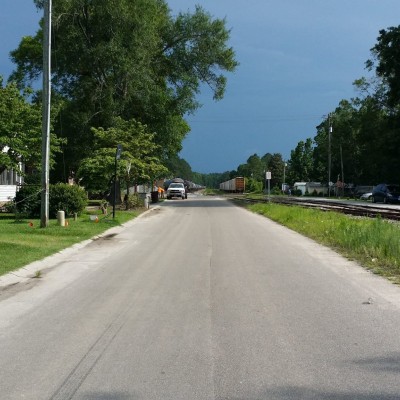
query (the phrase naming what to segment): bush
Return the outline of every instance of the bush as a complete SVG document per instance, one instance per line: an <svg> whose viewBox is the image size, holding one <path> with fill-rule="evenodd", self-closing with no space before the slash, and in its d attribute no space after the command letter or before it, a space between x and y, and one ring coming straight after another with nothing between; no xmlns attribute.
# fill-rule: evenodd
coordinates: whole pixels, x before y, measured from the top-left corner
<svg viewBox="0 0 400 400"><path fill-rule="evenodd" d="M67 184L59 183L60 184L50 185L49 190L49 217L54 219L57 215L57 211L64 210L66 215L71 215L75 213L80 214L85 208L87 204L87 197L85 191L81 188L75 185L72 186ZM17 193L15 200L17 205L17 212L31 218L39 218L41 211L41 187L34 185L25 185Z"/></svg>
<svg viewBox="0 0 400 400"><path fill-rule="evenodd" d="M250 178L246 178L246 184L245 182L246 191L249 193L262 193L263 187L263 182L257 181L256 179Z"/></svg>
<svg viewBox="0 0 400 400"><path fill-rule="evenodd" d="M138 208L143 207L144 205L144 199L140 197L138 193L134 193L136 194L131 194L128 196L127 203L127 209Z"/></svg>
<svg viewBox="0 0 400 400"><path fill-rule="evenodd" d="M277 186L276 186L272 189L271 194L276 195L281 195L282 193L281 189Z"/></svg>
<svg viewBox="0 0 400 400"><path fill-rule="evenodd" d="M16 213L24 215L31 218L39 218L41 210L41 189L40 185L23 185L20 189L16 194L15 200L16 206Z"/></svg>
<svg viewBox="0 0 400 400"><path fill-rule="evenodd" d="M82 213L87 205L87 196L85 191L80 187L76 185L70 185L62 183L58 183L60 184L50 185L49 202L49 216L55 218L57 215L57 211L65 211L65 215L72 215L75 213L79 214Z"/></svg>

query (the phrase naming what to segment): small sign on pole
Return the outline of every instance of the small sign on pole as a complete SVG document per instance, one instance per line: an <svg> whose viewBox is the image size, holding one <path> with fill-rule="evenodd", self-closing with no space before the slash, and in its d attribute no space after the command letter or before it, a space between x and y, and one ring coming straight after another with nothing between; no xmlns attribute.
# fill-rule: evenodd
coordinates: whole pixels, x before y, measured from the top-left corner
<svg viewBox="0 0 400 400"><path fill-rule="evenodd" d="M271 172L269 171L266 172L266 177L268 184L268 199L269 201L270 193L270 188Z"/></svg>

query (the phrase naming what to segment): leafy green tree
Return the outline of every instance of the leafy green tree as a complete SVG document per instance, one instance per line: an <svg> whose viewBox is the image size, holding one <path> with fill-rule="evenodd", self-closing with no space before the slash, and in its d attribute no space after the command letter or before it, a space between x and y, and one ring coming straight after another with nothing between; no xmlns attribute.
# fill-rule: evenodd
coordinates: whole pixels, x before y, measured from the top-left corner
<svg viewBox="0 0 400 400"><path fill-rule="evenodd" d="M268 164L268 169L271 173L271 181L270 183L271 187L277 187L281 188L281 184L283 183L284 165L284 161L281 154L279 153L276 153L272 154Z"/></svg>
<svg viewBox="0 0 400 400"><path fill-rule="evenodd" d="M247 163L247 168L248 172L252 178L258 181L263 181L263 179L265 168L260 158L257 154L254 154L248 158Z"/></svg>
<svg viewBox="0 0 400 400"><path fill-rule="evenodd" d="M398 149L400 145L398 130L397 118L381 103L382 93L370 94L363 98L355 98L350 101L342 100L339 105L331 115L331 121L333 128L331 139L331 180L335 181L338 176L342 181L342 165L345 182L350 183L375 184L380 181L398 181L394 171L400 167ZM317 128L317 134L315 138L314 159L314 179L327 182L328 174L328 122L326 118ZM365 89L367 83L362 80Z"/></svg>
<svg viewBox="0 0 400 400"><path fill-rule="evenodd" d="M311 138L307 138L305 142L301 140L297 145L295 149L291 151L291 156L289 162L288 160L289 169L288 173L289 181L293 183L295 182L304 181L308 182L312 180L312 173L314 164L313 155L313 142Z"/></svg>
<svg viewBox="0 0 400 400"><path fill-rule="evenodd" d="M89 156L82 160L77 176L83 186L90 192L103 192L108 190L115 175L115 165L116 149L118 144L122 146L122 152L120 160L117 163L118 169L117 174L125 183L127 189L134 183L150 182L155 179L165 176L168 171L166 167L162 165L157 155L159 151L159 146L154 143L154 135L148 131L147 127L138 122L133 120L127 121L118 118L115 123L115 127L106 129L102 128L93 128L95 143L93 150Z"/></svg>
<svg viewBox="0 0 400 400"><path fill-rule="evenodd" d="M22 161L28 170L40 169L41 161L42 121L41 104L29 102L29 97L33 91L27 90L22 94L14 83L3 86L3 79L0 76L0 173L7 169L14 169L23 175L23 171L19 171L19 163ZM52 165L55 152L59 151L60 142L52 134L51 149L51 163Z"/></svg>
<svg viewBox="0 0 400 400"><path fill-rule="evenodd" d="M65 99L61 123L57 130L62 137L69 138L63 156L69 170L77 168L80 161L92 150L94 138L91 127L108 129L113 126L116 115L128 121L134 119L148 126L161 150L164 159L180 152L182 141L190 129L183 116L195 111L199 105L196 98L203 84L211 88L215 100L223 98L226 84L225 72L234 71L237 65L234 52L227 44L230 33L225 20L214 19L199 6L193 14L181 13L175 18L171 16L167 3L162 0L60 0L53 3L53 89ZM42 29L35 36L23 38L18 48L10 54L17 67L11 78L23 86L41 74L41 49ZM43 7L43 1L36 0L37 7Z"/></svg>
<svg viewBox="0 0 400 400"><path fill-rule="evenodd" d="M360 145L359 137L360 129L360 125L358 108L353 101L342 100L339 104L332 116L332 123L333 129L331 141L332 161L332 180L336 180L338 176L341 181L350 182L359 181L360 168L359 167Z"/></svg>
<svg viewBox="0 0 400 400"><path fill-rule="evenodd" d="M220 189L219 188L220 183L221 183L230 179L226 172L224 173L215 173L205 174L203 178L203 184L208 188Z"/></svg>
<svg viewBox="0 0 400 400"><path fill-rule="evenodd" d="M360 101L358 112L359 122L359 134L357 139L359 148L358 169L358 182L371 185L386 181L394 182L398 182L399 155L398 150L400 145L398 135L398 129L394 120L376 98L370 96Z"/></svg>
<svg viewBox="0 0 400 400"><path fill-rule="evenodd" d="M371 51L373 58L367 61L366 64L367 68L371 70L375 67L375 71L378 77L382 78L387 85L388 86L387 95L388 104L393 107L400 106L400 26L387 28L387 30L383 29L379 31L378 41Z"/></svg>
<svg viewBox="0 0 400 400"><path fill-rule="evenodd" d="M171 157L166 161L165 165L168 169L171 177L179 177L185 180L187 180L191 181L193 178L193 173L191 167L187 161L181 158L176 155Z"/></svg>
<svg viewBox="0 0 400 400"><path fill-rule="evenodd" d="M251 177L251 171L249 170L249 166L246 162L245 164L240 164L237 169L237 174L238 176L247 177Z"/></svg>
<svg viewBox="0 0 400 400"><path fill-rule="evenodd" d="M261 156L261 160L265 168L263 169L268 170L268 167L270 163L272 156L272 154L270 153L266 153L262 158Z"/></svg>

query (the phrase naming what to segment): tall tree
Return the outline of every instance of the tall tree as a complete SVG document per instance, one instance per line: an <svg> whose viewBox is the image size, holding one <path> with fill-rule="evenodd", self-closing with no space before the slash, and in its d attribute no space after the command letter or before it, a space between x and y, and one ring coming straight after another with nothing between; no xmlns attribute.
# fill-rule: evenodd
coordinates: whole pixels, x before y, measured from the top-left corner
<svg viewBox="0 0 400 400"><path fill-rule="evenodd" d="M249 169L249 165L246 163L242 164L240 164L237 169L237 175L239 176L246 177L250 177L251 175L251 171Z"/></svg>
<svg viewBox="0 0 400 400"><path fill-rule="evenodd" d="M139 183L148 182L166 175L167 170L161 163L158 157L159 146L154 143L154 134L148 131L147 127L136 121L125 121L120 118L116 119L115 126L107 129L101 128L92 128L95 140L92 152L83 160L77 173L77 177L82 185L90 192L103 192L108 189L115 174L115 161L117 145L122 145L122 150L121 157L117 164L118 168L118 175L124 181L127 188L134 183Z"/></svg>
<svg viewBox="0 0 400 400"><path fill-rule="evenodd" d="M3 86L3 80L0 76L0 173L7 169L13 169L22 174L24 173L18 169L21 161L29 170L40 169L41 160L42 114L40 104L36 102L32 103L29 99L31 92L21 93L15 84L10 84ZM51 163L53 164L54 153L59 150L59 146L60 142L52 135L51 158Z"/></svg>
<svg viewBox="0 0 400 400"><path fill-rule="evenodd" d="M248 176L258 181L262 181L264 176L265 168L260 158L257 154L254 154L248 158L247 163L247 170Z"/></svg>
<svg viewBox="0 0 400 400"><path fill-rule="evenodd" d="M367 61L366 64L367 68L371 70L375 67L375 71L378 76L383 79L388 86L388 90L387 94L388 104L393 107L400 106L400 26L380 30L376 45L371 50L373 58Z"/></svg>
<svg viewBox="0 0 400 400"><path fill-rule="evenodd" d="M388 157L390 154L397 153L398 159L398 149L388 146L389 141L388 134L392 131L387 112L376 98L372 96L367 97L359 100L358 119L359 117L359 133L357 139L357 143L359 150L359 154L357 166L358 170L358 179L354 182L373 185L381 181L392 180L396 182L393 175L398 173L392 166L394 161L389 162Z"/></svg>
<svg viewBox="0 0 400 400"><path fill-rule="evenodd" d="M165 164L165 165L168 169L171 177L179 177L185 180L187 180L191 181L193 178L193 173L191 167L187 161L181 158L176 155L177 156L170 157L170 158Z"/></svg>
<svg viewBox="0 0 400 400"><path fill-rule="evenodd" d="M291 156L288 162L289 167L289 171L288 176L291 183L302 181L308 182L312 180L313 162L313 142L311 138L307 138L305 142L301 140L297 145L295 149L291 151Z"/></svg>
<svg viewBox="0 0 400 400"><path fill-rule="evenodd" d="M387 90L384 91L386 103L382 105L379 116L382 117L382 111L387 113L384 119L384 124L377 134L376 140L379 147L374 148L374 152L373 156L377 163L375 168L376 182L383 181L399 182L398 174L396 172L400 167L400 59L400 26L380 30L376 45L371 50L372 58L366 62L366 65L371 71L374 67L377 77L381 79L381 86ZM377 96L372 98L376 100ZM383 121L380 117L378 120ZM380 160L376 160L377 156Z"/></svg>
<svg viewBox="0 0 400 400"><path fill-rule="evenodd" d="M274 153L272 155L268 165L268 169L271 173L271 186L273 187L277 187L281 188L281 184L283 183L284 161L281 154L279 153Z"/></svg>
<svg viewBox="0 0 400 400"><path fill-rule="evenodd" d="M53 75L54 89L66 99L61 123L58 130L61 135L68 137L67 153L64 157L74 169L91 149L93 141L92 127L110 128L117 115L128 121L133 118L149 126L150 130L155 133L155 142L160 145L165 157L179 153L183 139L190 129L183 117L187 113L194 112L199 105L196 98L203 83L211 88L215 99L222 99L226 83L225 71L233 71L237 65L233 50L227 45L229 34L225 20L214 19L199 6L193 14L183 12L173 19L165 1L161 0L58 0L53 7ZM42 32L41 28L35 37L25 37L16 50L10 54L17 67L11 78L22 84L39 76L41 69L40 51ZM42 1L36 0L37 7L42 7Z"/></svg>
<svg viewBox="0 0 400 400"><path fill-rule="evenodd" d="M272 158L272 154L270 153L266 153L262 158L261 156L261 160L263 164L264 165L266 170L267 170L269 165Z"/></svg>

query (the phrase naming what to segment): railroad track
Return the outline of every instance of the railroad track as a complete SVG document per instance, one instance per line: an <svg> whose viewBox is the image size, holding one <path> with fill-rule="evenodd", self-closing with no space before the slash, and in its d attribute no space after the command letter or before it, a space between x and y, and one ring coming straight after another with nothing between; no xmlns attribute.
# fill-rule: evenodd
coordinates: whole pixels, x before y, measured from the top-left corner
<svg viewBox="0 0 400 400"><path fill-rule="evenodd" d="M294 205L306 208L313 208L325 211L333 211L355 216L375 218L379 216L384 219L400 221L400 207L397 209L386 207L383 204L381 207L368 204L369 205L355 204L347 204L347 202L312 199L307 198L289 197L271 196L270 198L254 199L236 196L231 199L236 201L250 203L266 203L270 202L292 206Z"/></svg>

